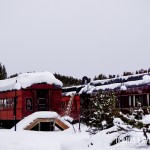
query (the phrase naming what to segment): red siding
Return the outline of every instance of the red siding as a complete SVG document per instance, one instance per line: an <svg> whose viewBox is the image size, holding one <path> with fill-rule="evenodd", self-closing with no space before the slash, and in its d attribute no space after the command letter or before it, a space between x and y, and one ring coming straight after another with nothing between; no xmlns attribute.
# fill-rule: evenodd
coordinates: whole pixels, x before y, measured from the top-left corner
<svg viewBox="0 0 150 150"><path fill-rule="evenodd" d="M17 114L16 119L20 120L21 118L22 120L22 91L20 90L18 91L14 92L16 91L2 92L0 94L0 99L4 99L2 100L10 98L14 99L15 96L17 96L17 109L16 107L17 111ZM6 108L2 107L4 108L0 110L0 120L14 120L13 112L13 108Z"/></svg>

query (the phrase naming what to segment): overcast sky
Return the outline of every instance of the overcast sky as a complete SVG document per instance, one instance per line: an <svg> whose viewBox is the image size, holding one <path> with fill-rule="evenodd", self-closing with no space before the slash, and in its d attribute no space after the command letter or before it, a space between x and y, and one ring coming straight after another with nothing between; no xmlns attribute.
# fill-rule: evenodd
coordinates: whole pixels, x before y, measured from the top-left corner
<svg viewBox="0 0 150 150"><path fill-rule="evenodd" d="M110 74L120 74L124 71L129 71L134 72L142 68L147 69L150 67L150 0L0 0L0 60L6 67L9 76L10 74L31 71L48 71L81 78L85 75L92 78L96 75L103 73L107 75Z"/></svg>

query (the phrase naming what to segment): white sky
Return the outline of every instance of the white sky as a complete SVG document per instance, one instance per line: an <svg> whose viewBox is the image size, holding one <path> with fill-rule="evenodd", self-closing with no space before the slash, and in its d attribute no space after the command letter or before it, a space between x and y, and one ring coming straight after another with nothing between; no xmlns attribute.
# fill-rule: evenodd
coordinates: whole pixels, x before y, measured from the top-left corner
<svg viewBox="0 0 150 150"><path fill-rule="evenodd" d="M43 71L47 70L53 73L55 72L66 75L70 75L78 78L82 78L85 75L92 78L96 75L103 73L107 75L110 74L120 74L124 71L129 71L134 72L142 68L146 69L150 68L150 1L149 0L0 0L0 61L5 65L9 75L16 73L31 71Z"/></svg>

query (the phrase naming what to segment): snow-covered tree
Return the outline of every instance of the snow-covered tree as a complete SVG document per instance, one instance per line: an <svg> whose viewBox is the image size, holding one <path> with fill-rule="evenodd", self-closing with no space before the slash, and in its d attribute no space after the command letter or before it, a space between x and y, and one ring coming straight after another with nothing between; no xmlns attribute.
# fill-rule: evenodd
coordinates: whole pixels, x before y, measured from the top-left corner
<svg viewBox="0 0 150 150"><path fill-rule="evenodd" d="M117 100L116 96L111 92L98 92L95 96L87 98L85 101L85 103L89 103L88 104L87 108L81 107L83 108L82 112L82 116L81 117L82 121L86 123L90 128L90 132L101 130L105 128L107 128L113 126L113 118L115 110L115 104ZM86 105L84 104L83 104L84 106Z"/></svg>

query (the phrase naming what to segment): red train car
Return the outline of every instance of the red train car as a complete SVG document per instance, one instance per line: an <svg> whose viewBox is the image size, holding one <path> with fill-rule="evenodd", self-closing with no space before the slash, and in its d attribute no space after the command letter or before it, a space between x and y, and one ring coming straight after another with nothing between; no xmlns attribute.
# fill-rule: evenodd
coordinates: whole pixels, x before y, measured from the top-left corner
<svg viewBox="0 0 150 150"><path fill-rule="evenodd" d="M41 73L30 73L22 74L17 77L0 81L0 126L8 128L12 127L14 124L15 118L17 122L18 121L30 114L37 111L55 111L60 114L61 113L62 97L62 83L54 77L51 73L47 72L43 72ZM16 96L16 116L14 119L14 100Z"/></svg>

